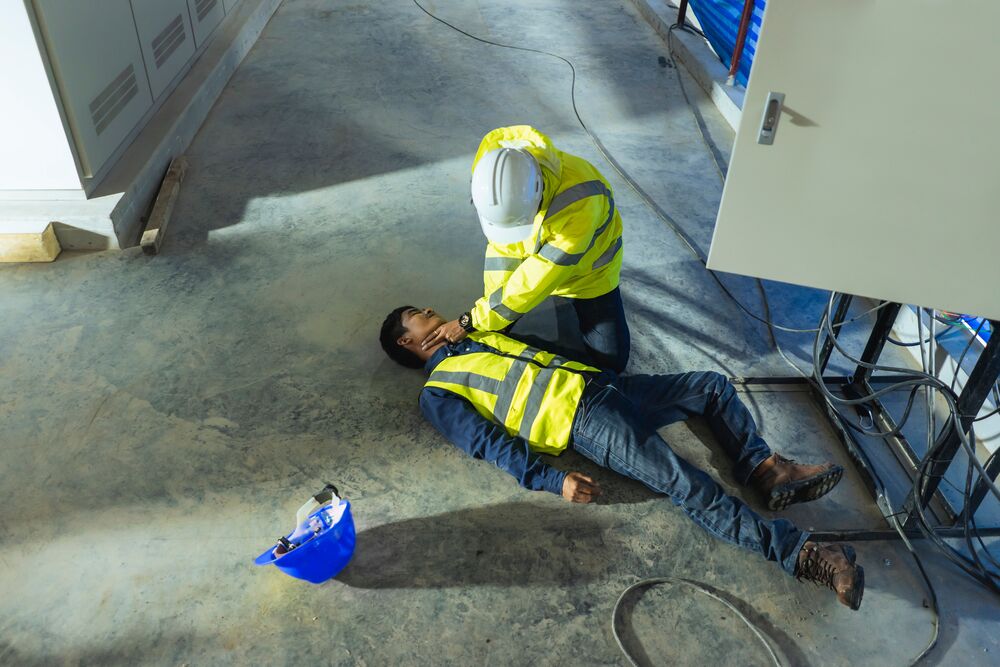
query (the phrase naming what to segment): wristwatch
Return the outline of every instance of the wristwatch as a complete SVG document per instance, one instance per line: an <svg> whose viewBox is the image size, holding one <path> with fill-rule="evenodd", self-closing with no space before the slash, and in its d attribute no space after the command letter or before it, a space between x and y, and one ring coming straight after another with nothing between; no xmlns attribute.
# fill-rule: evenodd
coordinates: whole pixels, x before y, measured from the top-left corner
<svg viewBox="0 0 1000 667"><path fill-rule="evenodd" d="M471 333L475 331L472 321L471 315L468 311L459 316L458 321L459 325L468 333Z"/></svg>

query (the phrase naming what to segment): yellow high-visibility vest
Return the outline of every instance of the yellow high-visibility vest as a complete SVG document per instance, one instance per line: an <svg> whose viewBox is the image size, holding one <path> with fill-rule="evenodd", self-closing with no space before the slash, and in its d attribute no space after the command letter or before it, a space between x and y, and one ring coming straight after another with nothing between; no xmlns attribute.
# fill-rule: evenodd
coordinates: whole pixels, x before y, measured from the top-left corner
<svg viewBox="0 0 1000 667"><path fill-rule="evenodd" d="M555 455L565 450L569 443L574 416L585 385L585 379L581 372L600 372L599 369L540 350L497 333L477 332L469 335L470 339L496 349L497 353L477 352L445 357L431 373L424 387L438 387L458 395L469 401L482 416L502 426L511 436L520 436L528 442L532 450Z"/></svg>
<svg viewBox="0 0 1000 667"><path fill-rule="evenodd" d="M471 312L473 325L478 331L498 331L507 327L550 295L587 299L607 294L618 286L622 261L622 223L614 203L612 187L595 167L582 158L556 150L547 136L528 125L499 128L492 131L483 138L474 160L473 167L486 152L500 147L523 148L533 155L542 167L544 189L541 207L534 220L534 229L531 238L515 244L487 244L484 268L484 296L478 300Z"/></svg>

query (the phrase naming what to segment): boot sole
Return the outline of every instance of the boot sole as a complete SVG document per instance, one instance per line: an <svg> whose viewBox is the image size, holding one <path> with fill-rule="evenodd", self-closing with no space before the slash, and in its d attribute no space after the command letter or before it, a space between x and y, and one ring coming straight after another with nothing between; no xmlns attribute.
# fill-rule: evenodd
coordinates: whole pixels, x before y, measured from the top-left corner
<svg viewBox="0 0 1000 667"><path fill-rule="evenodd" d="M841 466L837 465L827 471L805 479L780 485L772 489L767 500L767 506L769 510L776 511L782 510L793 504L815 500L829 493L841 480L844 470Z"/></svg>
<svg viewBox="0 0 1000 667"><path fill-rule="evenodd" d="M844 603L855 611L860 608L865 586L864 568L859 565L855 567L855 573L854 582L850 598Z"/></svg>

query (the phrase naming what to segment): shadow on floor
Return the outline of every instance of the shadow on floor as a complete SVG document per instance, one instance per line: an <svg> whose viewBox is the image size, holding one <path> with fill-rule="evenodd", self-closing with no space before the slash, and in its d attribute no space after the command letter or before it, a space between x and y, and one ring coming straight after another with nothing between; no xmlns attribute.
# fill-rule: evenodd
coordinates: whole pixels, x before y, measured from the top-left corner
<svg viewBox="0 0 1000 667"><path fill-rule="evenodd" d="M197 193L199 207L186 208L191 194L184 194L172 233L172 251L185 252L205 243L210 232L242 223L252 200L320 190L460 157L464 163L454 177L462 179L481 136L492 127L530 121L551 135L579 131L576 120L567 114L567 93L551 94L552 87L569 84L570 70L556 59L482 45L428 18L409 2L366 6L357 4L328 9L324 3L304 2L283 5L234 75L187 153L192 168L184 190ZM553 14L565 30L571 23L579 34L566 31L554 48L577 61L588 84L601 87L602 96L620 100L634 117L662 113L665 108L686 106L668 91L676 84L657 66L658 40L622 40L622 31L634 31L637 23L614 6L588 8L580 21L578 4L565 0L545 8L507 6L491 11L485 24L479 7L456 2L433 10L474 31L532 45L553 37L539 22ZM521 71L530 65L532 76L512 86L503 81L503 73ZM331 224L344 216L343 208L329 207L327 219L312 220L313 224Z"/></svg>
<svg viewBox="0 0 1000 667"><path fill-rule="evenodd" d="M602 516L582 506L550 506L513 502L402 520L361 531L357 537L358 547L351 564L337 578L349 586L363 588L443 588L488 585L496 586L569 585L595 580L605 575L610 564L627 549L627 540L618 538L611 517Z"/></svg>

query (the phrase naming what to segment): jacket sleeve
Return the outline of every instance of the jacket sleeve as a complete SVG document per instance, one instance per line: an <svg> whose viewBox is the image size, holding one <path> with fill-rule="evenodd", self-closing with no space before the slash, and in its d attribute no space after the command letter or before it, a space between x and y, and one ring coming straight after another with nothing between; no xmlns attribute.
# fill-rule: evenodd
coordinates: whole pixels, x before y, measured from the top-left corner
<svg viewBox="0 0 1000 667"><path fill-rule="evenodd" d="M464 399L446 390L429 386L423 390L420 396L420 406L424 415L448 440L471 456L488 461L515 477L521 486L533 490L545 490L560 495L566 474L544 463L530 450L527 442L521 438L509 435L503 428L482 416Z"/></svg>
<svg viewBox="0 0 1000 667"><path fill-rule="evenodd" d="M471 312L473 326L478 331L501 331L541 303L557 287L574 273L574 267L559 266L537 255L530 255L509 276L506 281L490 293L477 300Z"/></svg>
<svg viewBox="0 0 1000 667"><path fill-rule="evenodd" d="M556 220L546 221L546 235L540 241L535 251L509 273L500 285L477 300L471 312L473 326L479 331L501 331L537 306L559 286L578 272L578 264L593 244L596 221L603 214L599 206L585 200L576 203L561 212ZM486 271L502 259L487 257ZM484 281L488 288L495 277L487 275Z"/></svg>

